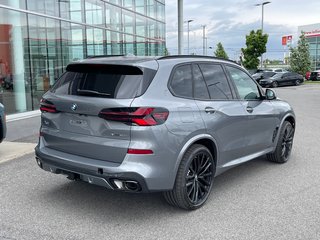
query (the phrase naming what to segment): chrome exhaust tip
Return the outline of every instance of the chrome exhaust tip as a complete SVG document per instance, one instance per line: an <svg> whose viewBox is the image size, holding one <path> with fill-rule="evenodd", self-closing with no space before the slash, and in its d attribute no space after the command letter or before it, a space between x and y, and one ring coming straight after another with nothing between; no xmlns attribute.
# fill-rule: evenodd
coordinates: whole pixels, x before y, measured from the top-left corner
<svg viewBox="0 0 320 240"><path fill-rule="evenodd" d="M134 192L137 192L141 190L141 188L138 182L134 181L124 181L124 186L126 190Z"/></svg>
<svg viewBox="0 0 320 240"><path fill-rule="evenodd" d="M133 192L136 192L141 191L141 187L139 183L136 181L131 180L127 180L113 179L114 187L115 185L116 189L121 190Z"/></svg>
<svg viewBox="0 0 320 240"><path fill-rule="evenodd" d="M42 167L41 159L39 157L35 157L36 159L37 164L41 169Z"/></svg>

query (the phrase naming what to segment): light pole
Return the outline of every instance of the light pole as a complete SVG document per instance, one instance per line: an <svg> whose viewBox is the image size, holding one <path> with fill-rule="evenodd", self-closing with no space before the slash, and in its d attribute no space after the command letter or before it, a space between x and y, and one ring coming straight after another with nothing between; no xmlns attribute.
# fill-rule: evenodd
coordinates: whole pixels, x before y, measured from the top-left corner
<svg viewBox="0 0 320 240"><path fill-rule="evenodd" d="M190 22L195 21L193 20L189 19L191 20L187 20L187 29L188 33L187 40L187 52L189 56L189 30L190 32L189 27Z"/></svg>
<svg viewBox="0 0 320 240"><path fill-rule="evenodd" d="M205 37L206 39L205 28L206 30L206 25L202 25L203 31L203 55L205 55L206 50L205 52L206 49L205 48L206 42Z"/></svg>
<svg viewBox="0 0 320 240"><path fill-rule="evenodd" d="M265 2L258 4L254 5L257 6L261 6L262 10L262 14L261 25L261 31L263 35L263 31L264 17L264 5L266 5L272 2L268 1L265 1ZM261 59L260 66L262 69L263 65L263 54L261 54Z"/></svg>
<svg viewBox="0 0 320 240"><path fill-rule="evenodd" d="M178 55L181 55L183 50L183 0L178 0Z"/></svg>

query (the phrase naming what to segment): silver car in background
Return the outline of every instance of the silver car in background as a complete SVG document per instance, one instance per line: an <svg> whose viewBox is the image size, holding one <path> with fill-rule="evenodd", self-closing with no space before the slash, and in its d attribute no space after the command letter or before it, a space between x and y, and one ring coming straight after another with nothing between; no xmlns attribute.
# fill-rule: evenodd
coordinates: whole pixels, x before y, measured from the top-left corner
<svg viewBox="0 0 320 240"><path fill-rule="evenodd" d="M67 175L69 179L86 181L113 190L131 192L148 192L161 191L169 204L185 209L196 209L205 203L211 191L214 177L233 167L266 154L269 160L279 163L285 163L290 156L295 128L295 114L287 102L277 99L275 93L268 88L265 93L245 70L234 62L214 58L197 56L169 56L158 58L134 57L95 57L72 63L67 66L67 70L50 90L42 97L41 104L42 117L39 142L35 150L37 163L42 169L54 173Z"/></svg>
<svg viewBox="0 0 320 240"><path fill-rule="evenodd" d="M5 114L4 107L0 102L0 144L6 136L6 116Z"/></svg>

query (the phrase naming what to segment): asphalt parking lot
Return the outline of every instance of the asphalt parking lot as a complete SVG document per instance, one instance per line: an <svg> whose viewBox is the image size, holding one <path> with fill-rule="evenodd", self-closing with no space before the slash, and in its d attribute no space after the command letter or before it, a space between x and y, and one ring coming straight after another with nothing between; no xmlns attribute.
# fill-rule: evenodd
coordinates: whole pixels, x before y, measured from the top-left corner
<svg viewBox="0 0 320 240"><path fill-rule="evenodd" d="M297 126L292 155L289 162L281 165L268 162L265 158L260 158L235 168L216 178L210 198L203 208L189 212L177 209L166 204L160 193L148 194L130 194L108 191L100 187L78 182L69 181L63 176L50 174L38 168L35 162L33 153L0 164L0 239L256 239L320 239L320 149L319 145L320 133L320 84L277 88L276 90L279 97L288 101L294 107L297 117Z"/></svg>

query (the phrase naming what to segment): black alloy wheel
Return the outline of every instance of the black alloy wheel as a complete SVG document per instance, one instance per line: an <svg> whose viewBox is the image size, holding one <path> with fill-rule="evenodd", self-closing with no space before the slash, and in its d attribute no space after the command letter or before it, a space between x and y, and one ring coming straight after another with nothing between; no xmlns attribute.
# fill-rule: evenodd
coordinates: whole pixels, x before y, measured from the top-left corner
<svg viewBox="0 0 320 240"><path fill-rule="evenodd" d="M206 198L209 193L211 189L213 174L213 166L211 156L208 152L204 151L200 151L195 155L193 159L189 165L188 171L186 175L186 188L189 201L193 204L196 205L200 204Z"/></svg>
<svg viewBox="0 0 320 240"><path fill-rule="evenodd" d="M272 82L272 86L273 88L277 88L278 87L278 83L279 82L276 81Z"/></svg>
<svg viewBox="0 0 320 240"><path fill-rule="evenodd" d="M295 83L296 86L299 86L301 84L300 80L296 80Z"/></svg>
<svg viewBox="0 0 320 240"><path fill-rule="evenodd" d="M292 147L294 134L294 129L291 124L287 124L289 125L286 125L282 139L282 142L281 147L282 145L281 152L281 157L287 161L290 155Z"/></svg>
<svg viewBox="0 0 320 240"><path fill-rule="evenodd" d="M215 171L215 164L214 159L212 154L208 148L202 145L198 144L194 144L187 150L182 159L178 170L174 187L171 191L164 192L164 196L167 202L172 205L188 210L192 210L196 209L200 207L205 203L207 199L210 194L213 182Z"/></svg>
<svg viewBox="0 0 320 240"><path fill-rule="evenodd" d="M273 162L280 163L284 163L288 161L290 157L291 152L293 143L295 128L290 122L286 121L282 125L279 135L278 141L274 152L267 154L267 156L268 160Z"/></svg>

